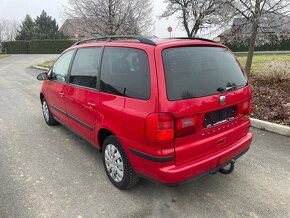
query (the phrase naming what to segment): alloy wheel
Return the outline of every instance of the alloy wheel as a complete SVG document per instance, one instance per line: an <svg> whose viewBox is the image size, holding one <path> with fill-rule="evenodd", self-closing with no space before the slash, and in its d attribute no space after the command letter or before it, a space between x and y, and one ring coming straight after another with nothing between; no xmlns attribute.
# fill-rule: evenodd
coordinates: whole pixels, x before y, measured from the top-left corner
<svg viewBox="0 0 290 218"><path fill-rule="evenodd" d="M112 144L108 144L105 149L105 164L106 168L109 173L110 177L116 182L118 182L122 181L124 174L124 166L122 158L120 153L116 147Z"/></svg>
<svg viewBox="0 0 290 218"><path fill-rule="evenodd" d="M46 102L47 101L43 101L42 105L42 109L44 117L47 122L49 121L49 111L48 106Z"/></svg>

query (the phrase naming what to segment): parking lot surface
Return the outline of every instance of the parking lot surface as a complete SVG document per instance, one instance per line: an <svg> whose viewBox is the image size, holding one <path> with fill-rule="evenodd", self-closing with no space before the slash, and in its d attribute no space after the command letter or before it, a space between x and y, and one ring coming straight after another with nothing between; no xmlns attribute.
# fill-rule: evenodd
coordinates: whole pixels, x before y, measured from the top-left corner
<svg viewBox="0 0 290 218"><path fill-rule="evenodd" d="M235 171L229 175L214 174L204 177L182 186L174 187L169 187L153 182L143 180L133 189L126 191L122 191L113 187L109 181L102 166L100 153L92 146L62 126L50 127L45 124L42 116L39 98L40 82L36 80L36 76L40 71L30 68L31 64L36 64L57 57L53 55L14 55L0 60L0 217L77 217L81 218L90 217L290 217L290 138L255 129L250 130L255 134L251 149L237 161Z"/></svg>

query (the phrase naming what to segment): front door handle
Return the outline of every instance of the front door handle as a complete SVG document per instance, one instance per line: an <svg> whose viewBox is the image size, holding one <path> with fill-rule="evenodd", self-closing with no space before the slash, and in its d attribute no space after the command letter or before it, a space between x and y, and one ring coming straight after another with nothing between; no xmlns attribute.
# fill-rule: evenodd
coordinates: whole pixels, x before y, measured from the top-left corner
<svg viewBox="0 0 290 218"><path fill-rule="evenodd" d="M96 106L96 104L89 102L87 103L90 108L95 108Z"/></svg>
<svg viewBox="0 0 290 218"><path fill-rule="evenodd" d="M64 92L60 91L59 94L61 98L64 97Z"/></svg>

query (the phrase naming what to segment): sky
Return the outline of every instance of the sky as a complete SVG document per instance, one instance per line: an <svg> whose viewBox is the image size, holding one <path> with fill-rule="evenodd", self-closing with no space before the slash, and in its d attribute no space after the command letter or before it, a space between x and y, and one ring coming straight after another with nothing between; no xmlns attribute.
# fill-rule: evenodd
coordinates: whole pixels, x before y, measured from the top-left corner
<svg viewBox="0 0 290 218"><path fill-rule="evenodd" d="M67 0L0 0L0 18L9 19L13 19L19 21L23 20L26 14L28 14L34 18L40 14L43 9L51 16L56 19L59 26L61 26L65 18L61 15L62 5L66 4ZM169 33L167 29L170 25L173 29L172 36L186 36L186 32L182 30L182 29L178 22L173 16L168 19L162 19L156 18L162 14L166 7L166 4L161 0L153 0L154 7L153 12L155 22L154 29L154 35L161 38L164 37L169 37Z"/></svg>

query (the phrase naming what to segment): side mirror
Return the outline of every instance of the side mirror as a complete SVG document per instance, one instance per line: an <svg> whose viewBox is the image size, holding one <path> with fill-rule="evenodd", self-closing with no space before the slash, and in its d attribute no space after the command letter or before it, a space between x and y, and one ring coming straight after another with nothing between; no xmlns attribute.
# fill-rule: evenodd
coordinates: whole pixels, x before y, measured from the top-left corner
<svg viewBox="0 0 290 218"><path fill-rule="evenodd" d="M40 81L47 80L48 79L48 75L47 72L43 72L41 73L37 76L38 81L39 80Z"/></svg>

